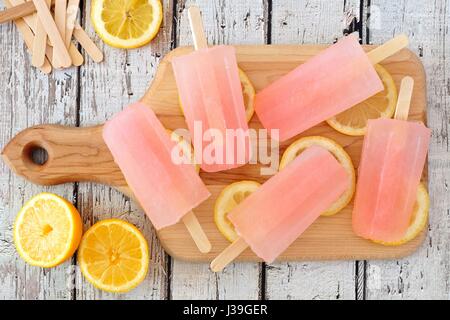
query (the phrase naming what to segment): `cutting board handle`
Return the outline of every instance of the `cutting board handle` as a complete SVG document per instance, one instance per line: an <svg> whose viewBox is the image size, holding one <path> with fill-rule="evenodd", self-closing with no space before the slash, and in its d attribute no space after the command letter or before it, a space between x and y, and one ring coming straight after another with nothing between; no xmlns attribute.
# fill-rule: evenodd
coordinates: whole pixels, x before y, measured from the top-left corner
<svg viewBox="0 0 450 320"><path fill-rule="evenodd" d="M14 172L36 184L49 185L80 181L91 181L110 185L119 189L126 186L125 180L103 140L102 135L102 126L97 126L84 128L68 127L57 125L39 125L23 130L8 143L2 152L3 159ZM47 155L45 163L38 163L34 160L33 153L40 149L45 150Z"/></svg>

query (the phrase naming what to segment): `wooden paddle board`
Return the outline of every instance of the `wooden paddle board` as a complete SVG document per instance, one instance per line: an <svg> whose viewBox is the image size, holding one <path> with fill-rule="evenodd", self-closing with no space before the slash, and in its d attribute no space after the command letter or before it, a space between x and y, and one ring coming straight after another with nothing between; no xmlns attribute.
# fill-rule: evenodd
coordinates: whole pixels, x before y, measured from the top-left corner
<svg viewBox="0 0 450 320"><path fill-rule="evenodd" d="M90 181L109 185L132 197L131 192L102 139L102 125L86 128L73 128L54 125L41 125L26 129L13 138L3 151L3 158L16 173L37 184L48 185L79 181ZM415 251L425 238L425 232L410 242L396 247L383 246L358 237L352 232L351 221L352 202L345 209L331 217L321 217L279 257L279 261L363 259L389 259L403 257ZM174 258L192 261L210 261L229 244L216 227L213 219L214 203L221 190L230 183L242 180L266 181L270 176L260 176L261 165L250 164L236 169L215 173L202 172L199 174L213 195L194 210L212 244L212 252L201 255L183 224L179 223L158 232L159 238L166 251ZM256 46L236 46L239 67L245 71L257 91L261 89L326 48L320 45L274 45ZM177 89L171 65L172 58L189 52L193 49L189 47L180 47L167 54L161 62L151 86L141 101L154 109L159 118L167 129L185 128L186 124L178 102ZM418 57L409 50L404 49L381 63L392 74L398 89L401 79L405 76L411 76L416 80L409 119L426 122L426 83L424 69ZM323 123L282 144L280 150L280 157L288 145L300 137L318 135L330 138L342 145L351 157L356 168L359 163L363 137L353 137L340 134L325 123ZM48 154L48 160L44 165L35 164L31 157L32 150L38 147L44 148ZM260 261L249 248L237 259L241 261ZM255 114L250 123L251 128L262 128ZM426 183L426 169L423 179ZM374 49L367 45L366 50Z"/></svg>

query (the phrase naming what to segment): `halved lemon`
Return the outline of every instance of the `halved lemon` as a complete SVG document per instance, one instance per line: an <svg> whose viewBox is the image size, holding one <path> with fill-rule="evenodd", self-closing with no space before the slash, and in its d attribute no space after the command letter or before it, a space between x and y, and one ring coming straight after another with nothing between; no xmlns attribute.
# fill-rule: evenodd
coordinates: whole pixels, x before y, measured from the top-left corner
<svg viewBox="0 0 450 320"><path fill-rule="evenodd" d="M184 157L186 159L192 163L196 165L195 166L196 171L199 172L200 170L200 166L199 164L195 164L195 157L194 150L192 144L190 143L182 136L173 131L166 129L166 130L169 134L172 141L176 142L179 149L180 156Z"/></svg>
<svg viewBox="0 0 450 320"><path fill-rule="evenodd" d="M410 225L406 232L404 237L398 241L392 242L388 242L373 240L372 241L376 243L381 244L388 246L396 246L401 245L412 240L419 235L422 231L427 225L430 203L429 196L426 187L420 182L417 192L417 199L414 207Z"/></svg>
<svg viewBox="0 0 450 320"><path fill-rule="evenodd" d="M387 70L380 65L375 65L374 67L382 81L385 89L379 93L343 112L327 120L328 124L337 131L350 136L360 136L366 133L367 122L369 119L386 118L391 118L394 114L397 101L397 90L393 79Z"/></svg>
<svg viewBox="0 0 450 320"><path fill-rule="evenodd" d="M133 225L125 221L118 219L107 219L96 223L84 234L78 252L78 261L82 273L90 283L91 283L97 288L105 291L118 293L127 292L139 285L144 279L147 273L149 262L149 255L147 241L139 230Z"/></svg>
<svg viewBox="0 0 450 320"><path fill-rule="evenodd" d="M250 80L246 74L243 70L239 68L239 76L241 84L244 101L245 110L247 122L249 122L253 116L254 112L254 103L256 92ZM183 113L183 109L181 101L179 96L179 104L182 111Z"/></svg>
<svg viewBox="0 0 450 320"><path fill-rule="evenodd" d="M91 17L94 28L97 34L102 38L104 42L114 47L121 48L136 48L144 45L151 41L157 34L160 28L163 16L162 7L160 0L94 0L91 7Z"/></svg>
<svg viewBox="0 0 450 320"><path fill-rule="evenodd" d="M323 216L330 216L337 213L347 206L347 205L351 200L354 194L356 181L355 170L351 159L347 152L335 141L321 136L311 136L307 137L301 138L293 143L285 150L280 163L279 170L281 170L299 155L307 148L313 145L321 146L331 152L334 156L342 165L349 174L351 181L349 187L341 196L329 209L322 213Z"/></svg>
<svg viewBox="0 0 450 320"><path fill-rule="evenodd" d="M218 197L215 203L214 214L214 220L217 227L224 237L231 242L235 241L238 237L233 225L227 218L228 213L252 193L260 187L259 183L252 181L239 181L231 184L224 188Z"/></svg>
<svg viewBox="0 0 450 320"><path fill-rule="evenodd" d="M32 265L46 268L53 267L60 264L72 256L79 245L82 234L82 223L81 218L76 208L68 201L52 193L40 193L29 200L22 208L18 214L14 226L14 240L16 248L21 257L27 262Z"/></svg>

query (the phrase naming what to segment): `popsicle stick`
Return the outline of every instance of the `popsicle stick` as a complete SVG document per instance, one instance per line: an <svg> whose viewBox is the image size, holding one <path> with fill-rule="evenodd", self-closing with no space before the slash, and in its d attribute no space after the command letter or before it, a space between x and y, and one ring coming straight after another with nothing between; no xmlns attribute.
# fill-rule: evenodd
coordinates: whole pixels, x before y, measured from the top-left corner
<svg viewBox="0 0 450 320"><path fill-rule="evenodd" d="M394 118L398 120L402 120L407 121L411 102L414 85L414 78L407 76L402 79L397 104Z"/></svg>
<svg viewBox="0 0 450 320"><path fill-rule="evenodd" d="M36 34L36 29L35 31L36 23L36 10L34 5L35 4L30 1L31 2L25 2L25 0L8 0L11 4L13 6L17 6L26 4L31 3L33 7L34 12L35 13L27 16L24 16L23 19L27 24L34 34Z"/></svg>
<svg viewBox="0 0 450 320"><path fill-rule="evenodd" d="M0 12L0 24L11 21L21 18L28 18L28 17L36 12L36 9L33 2L28 2L22 1L16 5L13 0L12 5L12 6L7 9ZM53 0L51 4L54 4L55 0Z"/></svg>
<svg viewBox="0 0 450 320"><path fill-rule="evenodd" d="M66 47L69 49L69 53L71 56L73 66L79 66L83 64L84 58L76 47L71 41L73 33L75 26L80 0L68 0L67 4L66 17L65 43Z"/></svg>
<svg viewBox="0 0 450 320"><path fill-rule="evenodd" d="M55 50L54 55L57 54L58 64L64 67L68 67L72 64L71 58L62 38L58 31L58 29L52 16L51 13L44 0L32 0L34 3L37 10L37 14L47 34L50 39L54 49Z"/></svg>
<svg viewBox="0 0 450 320"><path fill-rule="evenodd" d="M18 29L21 34L30 53L32 53L34 40L34 35L29 26L25 23L24 19L20 18L15 20L14 21L14 22ZM43 65L38 68L44 73L47 74L51 72L52 71L52 67L48 59L44 57L44 61ZM7 8L9 8L13 7L12 3L8 0L4 0L4 3Z"/></svg>
<svg viewBox="0 0 450 320"><path fill-rule="evenodd" d="M183 216L182 220L188 230L190 234L197 246L200 252L204 253L208 253L211 249L211 244L199 222L195 215L192 211Z"/></svg>
<svg viewBox="0 0 450 320"><path fill-rule="evenodd" d="M38 18L36 13L36 9L33 2L30 0L28 1L30 2L25 2L25 0L10 0L14 6L15 6L26 3L30 3L33 5L34 13L34 14L23 17L23 18L28 25L30 27L34 34L36 34L36 21ZM47 45L51 45L50 40L47 36ZM53 0L52 3L54 4L55 1Z"/></svg>
<svg viewBox="0 0 450 320"><path fill-rule="evenodd" d="M194 46L196 50L197 50L209 47L208 46L204 31L202 19L200 10L198 6L193 5L189 7L188 11L188 15L190 23L190 27L193 35Z"/></svg>
<svg viewBox="0 0 450 320"><path fill-rule="evenodd" d="M62 38L65 39L66 21L67 1L68 0L57 0L55 4L54 12L55 20L56 25Z"/></svg>
<svg viewBox="0 0 450 320"><path fill-rule="evenodd" d="M248 246L248 245L243 238L239 238L232 243L223 251L211 262L210 267L213 272L220 272L230 263L244 251Z"/></svg>
<svg viewBox="0 0 450 320"><path fill-rule="evenodd" d="M367 54L372 64L376 64L399 51L404 48L408 46L409 41L407 35L401 34L388 41L382 45L371 51Z"/></svg>
<svg viewBox="0 0 450 320"><path fill-rule="evenodd" d="M84 49L95 62L101 62L103 59L103 54L100 50L90 38L87 34L77 22L73 31L73 34L75 38L81 45Z"/></svg>
<svg viewBox="0 0 450 320"><path fill-rule="evenodd" d="M66 23L65 40L65 44L68 49L72 38L78 11L79 7L79 4L80 0L68 0L66 15Z"/></svg>
<svg viewBox="0 0 450 320"><path fill-rule="evenodd" d="M81 54L78 50L75 45L72 44L70 48L69 47L69 52L72 58L76 60L76 64L74 63L75 66L79 66L84 62L83 58ZM37 14L33 14L28 16L23 17L23 19L28 26L35 35L36 32L35 27L37 19ZM52 63L53 59L53 50L50 46L50 42L47 36L47 43L45 51L48 62ZM8 0L11 6L18 6L27 3L23 0ZM35 13L35 8L34 3L30 1L31 5ZM55 1L53 0L52 5ZM34 34L33 37L34 39Z"/></svg>
<svg viewBox="0 0 450 320"><path fill-rule="evenodd" d="M58 0L55 4L54 13L54 17L55 23L59 32L59 33L65 44L66 19L67 0ZM58 55L54 55L52 63L54 67L59 67L57 56ZM65 47L68 48L68 46Z"/></svg>
<svg viewBox="0 0 450 320"><path fill-rule="evenodd" d="M80 66L84 63L84 59L82 55L76 46L71 42L69 46L69 53L71 57L73 66ZM47 46L46 54L49 60L53 62L52 56L53 58L53 49L49 46Z"/></svg>
<svg viewBox="0 0 450 320"><path fill-rule="evenodd" d="M40 19L35 19L35 36L33 44L32 59L32 65L36 67L41 67L44 63L45 57L45 53L47 42L47 34L42 23L41 23ZM44 1L44 6L50 6L50 0Z"/></svg>
<svg viewBox="0 0 450 320"><path fill-rule="evenodd" d="M33 4L30 7L30 3L25 3L20 5L11 7L10 9L3 10L0 14L0 24L20 18L31 14L35 12L35 8Z"/></svg>
<svg viewBox="0 0 450 320"><path fill-rule="evenodd" d="M69 48L69 53L71 57L72 63L75 66L80 66L83 64L84 60L83 56L82 55L79 51L77 47L71 42L70 41Z"/></svg>
<svg viewBox="0 0 450 320"><path fill-rule="evenodd" d="M27 0L28 2L24 0L9 0L13 6L17 6L25 4L31 4L34 11L34 14L28 15L29 16L24 16L23 18L28 25L30 27L34 34L36 34L36 29L35 31L37 17L36 10L36 8L31 0ZM47 45L51 45L50 40L47 36ZM51 2L53 6L56 0L52 0Z"/></svg>

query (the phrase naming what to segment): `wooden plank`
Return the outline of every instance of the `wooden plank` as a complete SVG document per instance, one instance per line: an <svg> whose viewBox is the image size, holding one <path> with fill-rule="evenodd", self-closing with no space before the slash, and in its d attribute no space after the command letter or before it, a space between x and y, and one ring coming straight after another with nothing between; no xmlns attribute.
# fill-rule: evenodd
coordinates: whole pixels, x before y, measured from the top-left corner
<svg viewBox="0 0 450 320"><path fill-rule="evenodd" d="M355 263L351 261L342 261L344 262L278 263L266 266L266 291L265 296L269 299L355 299ZM358 15L359 9L359 1L337 1L317 0L313 1L283 0L274 2L272 10L272 16L271 37L272 43L286 43L331 44L336 39L342 37L344 11L352 10Z"/></svg>
<svg viewBox="0 0 450 320"><path fill-rule="evenodd" d="M214 1L203 0L199 1L179 1L177 9L177 36L176 41L177 45L192 45L192 37L185 8L194 3L198 5L202 11L204 27L209 44L252 44L265 43L265 34L266 12L264 11L265 1L218 0ZM171 298L176 299L191 298L202 299L256 299L260 297L260 268L258 264L252 263L235 263L227 268L223 273L213 274L209 269L208 264L196 264L174 260L172 266L171 289Z"/></svg>
<svg viewBox="0 0 450 320"><path fill-rule="evenodd" d="M428 78L427 82L428 92L428 125L433 131L428 164L429 190L431 199L430 222L427 239L419 251L407 258L396 261L368 261L367 268L366 298L371 299L449 299L450 277L450 241L449 234L450 198L449 194L450 176L450 145L449 138L450 116L450 66L447 61L450 38L448 23L450 19L450 0L425 1L413 0L390 1L372 0L370 8L371 17L369 21L369 40L373 43L380 43L399 33L407 33L410 38L410 48L418 54L425 67Z"/></svg>
<svg viewBox="0 0 450 320"><path fill-rule="evenodd" d="M359 6L360 2L356 0L344 1L345 0L338 1L316 0L311 1L305 0L275 0L272 6L272 24L271 31L272 43L289 44L330 44L342 37L344 28L346 27L346 14L351 14L359 18Z"/></svg>
<svg viewBox="0 0 450 320"><path fill-rule="evenodd" d="M164 21L158 35L149 46L133 50L123 50L110 47L103 43L93 30L90 19L86 19L86 24L84 28L104 53L105 61L99 64L93 62L90 58L85 56L86 64L80 69L83 80L80 98L80 126L85 126L101 123L108 119L115 113L142 97L149 86L161 56L171 49L173 1L163 1ZM145 280L139 287L128 293L120 295L120 299L163 299L167 298L168 271L167 256L161 247L153 229L149 221L141 210L125 196L116 191L101 185L82 183L79 187L79 207L82 214L86 229L97 221L112 217L124 219L136 225L143 233L149 244L151 260L148 274ZM76 293L76 299L117 299L117 295L109 294L95 289L83 279ZM86 7L81 11L86 13L90 12L90 2L86 1Z"/></svg>
<svg viewBox="0 0 450 320"><path fill-rule="evenodd" d="M0 73L2 85L0 89L0 140L1 148L18 132L29 126L41 123L56 123L68 125L75 125L77 110L76 98L78 93L78 77L76 69L69 69L62 72L55 72L48 76L31 66L31 58L21 37L16 28L12 23L0 25L0 49L2 53L0 57L1 64ZM28 265L17 255L12 238L12 229L16 214L24 203L33 195L43 191L53 192L73 201L74 185L70 184L52 187L43 187L34 185L13 174L2 160L0 163L0 299L72 299L72 292L67 282L70 278L70 272L71 260L55 268L46 270Z"/></svg>

